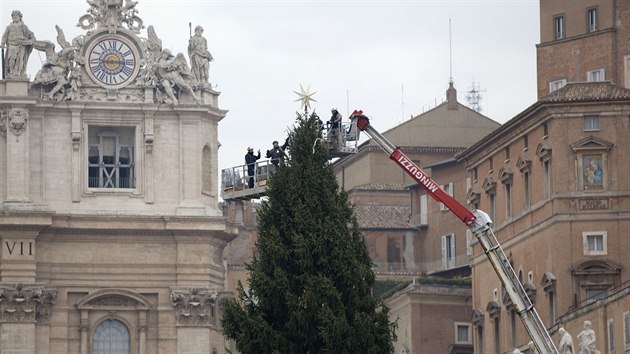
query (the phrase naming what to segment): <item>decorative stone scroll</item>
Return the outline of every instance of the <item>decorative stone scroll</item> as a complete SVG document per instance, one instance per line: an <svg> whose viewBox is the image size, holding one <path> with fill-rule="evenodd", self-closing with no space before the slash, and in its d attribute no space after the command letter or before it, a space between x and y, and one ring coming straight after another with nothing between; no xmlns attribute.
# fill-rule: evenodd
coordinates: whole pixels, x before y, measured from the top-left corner
<svg viewBox="0 0 630 354"><path fill-rule="evenodd" d="M202 288L197 288L177 289L171 288L171 300L172 304L175 308L176 319L178 325L205 326L215 324L215 304L219 293L216 289Z"/></svg>
<svg viewBox="0 0 630 354"><path fill-rule="evenodd" d="M55 303L57 295L57 291L53 289L47 289L41 286L24 285L20 283L14 286L4 284L0 285L0 323L36 323L48 322L52 307Z"/></svg>

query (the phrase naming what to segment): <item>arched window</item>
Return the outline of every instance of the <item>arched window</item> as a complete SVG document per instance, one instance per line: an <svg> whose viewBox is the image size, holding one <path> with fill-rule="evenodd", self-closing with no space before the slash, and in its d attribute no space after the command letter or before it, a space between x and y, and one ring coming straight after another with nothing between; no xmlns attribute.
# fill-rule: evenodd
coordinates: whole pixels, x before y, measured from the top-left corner
<svg viewBox="0 0 630 354"><path fill-rule="evenodd" d="M95 329L93 337L93 354L130 354L130 334L128 329L125 324L117 320L108 319L100 323Z"/></svg>

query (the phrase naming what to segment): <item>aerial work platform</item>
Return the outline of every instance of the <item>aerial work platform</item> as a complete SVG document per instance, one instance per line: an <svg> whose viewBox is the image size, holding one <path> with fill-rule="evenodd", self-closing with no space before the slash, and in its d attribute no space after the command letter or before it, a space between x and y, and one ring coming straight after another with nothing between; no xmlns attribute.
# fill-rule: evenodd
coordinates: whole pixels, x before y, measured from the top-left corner
<svg viewBox="0 0 630 354"><path fill-rule="evenodd" d="M277 168L270 160L264 160L255 162L252 176L248 175L248 166L244 164L221 170L221 197L225 200L242 200L257 199L266 196L267 188L267 183L270 176ZM334 129L330 125L326 126L322 126L322 139L317 141L327 148L329 153L330 158L339 158L358 153L359 130L357 126L356 120L345 123L341 123L339 128Z"/></svg>

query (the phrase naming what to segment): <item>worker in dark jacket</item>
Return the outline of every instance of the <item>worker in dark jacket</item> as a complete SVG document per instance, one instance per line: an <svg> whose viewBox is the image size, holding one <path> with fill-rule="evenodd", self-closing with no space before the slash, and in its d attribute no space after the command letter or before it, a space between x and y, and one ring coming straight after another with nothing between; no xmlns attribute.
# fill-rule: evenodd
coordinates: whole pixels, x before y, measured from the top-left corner
<svg viewBox="0 0 630 354"><path fill-rule="evenodd" d="M247 166L247 170L249 178L248 180L248 184L249 188L253 188L254 187L254 183L255 167L256 161L261 158L261 154L260 150L258 150L258 154L254 156L254 151L252 147L248 147L247 152L245 156L245 162Z"/></svg>
<svg viewBox="0 0 630 354"><path fill-rule="evenodd" d="M273 145L272 149L266 151L266 157L271 159L271 163L277 168L278 168L280 164L284 164L285 153L284 151L289 143L287 141L281 146L280 147L278 141L273 141Z"/></svg>

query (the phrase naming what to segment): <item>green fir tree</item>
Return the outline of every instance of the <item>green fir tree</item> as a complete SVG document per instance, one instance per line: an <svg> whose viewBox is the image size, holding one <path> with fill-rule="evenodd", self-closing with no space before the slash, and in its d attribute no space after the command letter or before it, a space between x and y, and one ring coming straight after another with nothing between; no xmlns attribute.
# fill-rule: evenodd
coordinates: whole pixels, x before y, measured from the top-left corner
<svg viewBox="0 0 630 354"><path fill-rule="evenodd" d="M305 113L297 116L296 125L289 135L289 162L277 170L269 182L267 200L263 202L258 214L259 236L256 255L248 266L249 289L247 293L239 282L238 297L227 302L223 319L223 326L226 336L235 341L237 349L244 354L261 353L303 354L308 353L392 353L396 324L388 320L389 310L371 291L375 278L366 245L346 194L340 189L329 161L328 150L320 144L321 135L318 115Z"/></svg>

